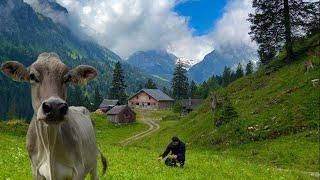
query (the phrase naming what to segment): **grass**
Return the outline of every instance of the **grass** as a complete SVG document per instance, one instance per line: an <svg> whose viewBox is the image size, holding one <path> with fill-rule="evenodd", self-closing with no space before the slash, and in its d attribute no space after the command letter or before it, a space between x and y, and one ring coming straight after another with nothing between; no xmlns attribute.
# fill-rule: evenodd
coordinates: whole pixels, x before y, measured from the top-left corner
<svg viewBox="0 0 320 180"><path fill-rule="evenodd" d="M313 87L310 80L320 78L320 58L312 52L320 50L319 45L313 45L320 37L315 37L294 48L299 54L294 61L284 66L280 55L277 59L268 66L263 67L253 74L239 79L228 86L215 92L218 98L222 103L216 112L211 111L209 99L205 100L203 105L193 112L174 121L160 120L166 117L174 117L178 115L170 111L155 111L148 113L152 119L159 120L161 128L153 134L124 147L119 144L120 141L149 128L140 122L124 125L114 125L108 121L104 115L91 114L95 123L98 145L109 161L108 174L100 179L313 179L307 172L319 172L319 129L320 85ZM17 121L11 121L10 123L0 122L0 179L31 179L31 171L29 159L25 147L25 136L27 125ZM170 168L155 160L170 141L171 137L177 135L187 144L186 164L184 169L176 168ZM225 108L226 96L230 107L238 114L237 118L230 117L227 121L216 126L216 119L223 120L229 109ZM303 63L310 58L317 66L315 71L307 73L303 72ZM141 112L136 111L138 119L142 117Z"/></svg>
<svg viewBox="0 0 320 180"><path fill-rule="evenodd" d="M185 169L175 168L168 168L162 163L155 160L163 150L169 139L162 139L161 144L157 145L153 143L143 145L144 139L137 143L132 145L123 147L118 144L119 140L123 139L147 128L144 124L137 123L120 126L115 126L107 121L104 115L92 114L97 131L97 138L99 146L104 154L106 155L109 163L109 168L106 176L101 179L224 179L228 178L239 179L310 179L308 175L295 170L289 171L281 171L273 167L267 165L248 162L238 158L219 154L215 151L208 149L204 150L195 148L189 148L186 155L187 159ZM1 131L0 136L0 179L31 179L31 170L29 160L25 146L25 137L15 135ZM160 132L171 126L176 121L164 121L160 124L162 125ZM153 142L158 142L156 138Z"/></svg>

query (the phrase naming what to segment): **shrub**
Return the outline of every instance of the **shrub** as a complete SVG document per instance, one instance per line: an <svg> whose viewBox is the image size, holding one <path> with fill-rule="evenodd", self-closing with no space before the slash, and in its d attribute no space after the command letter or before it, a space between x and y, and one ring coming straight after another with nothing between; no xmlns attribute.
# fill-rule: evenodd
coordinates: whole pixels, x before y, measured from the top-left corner
<svg viewBox="0 0 320 180"><path fill-rule="evenodd" d="M235 110L231 103L232 102L227 101L223 106L221 110L217 112L217 115L215 119L215 123L216 127L222 126L223 125L229 122L234 119L237 119L239 116L237 112Z"/></svg>

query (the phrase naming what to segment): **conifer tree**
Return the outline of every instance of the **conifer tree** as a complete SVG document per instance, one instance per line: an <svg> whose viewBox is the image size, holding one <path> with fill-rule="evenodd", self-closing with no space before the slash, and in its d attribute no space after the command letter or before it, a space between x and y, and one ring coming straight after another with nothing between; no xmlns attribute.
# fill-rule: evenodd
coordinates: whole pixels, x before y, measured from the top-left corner
<svg viewBox="0 0 320 180"><path fill-rule="evenodd" d="M235 78L236 79L240 78L244 76L243 66L239 63L238 64L236 69Z"/></svg>
<svg viewBox="0 0 320 180"><path fill-rule="evenodd" d="M110 98L114 99L118 99L121 104L125 104L127 96L125 90L126 86L123 73L122 66L121 68L121 63L118 61L115 65L115 67L113 71L113 78L110 90Z"/></svg>
<svg viewBox="0 0 320 180"><path fill-rule="evenodd" d="M16 103L15 98L12 98L8 111L8 119L15 119L17 114L16 109Z"/></svg>
<svg viewBox="0 0 320 180"><path fill-rule="evenodd" d="M98 86L95 86L95 88L93 98L93 110L95 110L99 108L99 106L101 103L103 99L102 95L101 94Z"/></svg>
<svg viewBox="0 0 320 180"><path fill-rule="evenodd" d="M317 19L315 13L311 13L317 10L314 2L308 2L300 0L253 0L252 6L255 10L254 13L249 14L249 19L248 19L251 23L250 27L251 31L249 33L252 39L257 42L258 46L258 53L262 64L266 64L270 62L284 44L286 51L286 60L291 60L294 54L293 51L293 38L304 36L308 31L308 27L311 28L310 23L316 19Z"/></svg>
<svg viewBox="0 0 320 180"><path fill-rule="evenodd" d="M188 79L186 75L187 71L184 67L183 63L179 60L176 65L175 70L173 76L172 83L173 97L177 100L184 99L182 98L187 98L188 94L188 87L189 87L188 83Z"/></svg>
<svg viewBox="0 0 320 180"><path fill-rule="evenodd" d="M157 87L155 83L154 83L152 79L149 78L146 83L145 86L145 88L150 89L157 89Z"/></svg>
<svg viewBox="0 0 320 180"><path fill-rule="evenodd" d="M195 82L192 80L189 86L189 92L188 96L191 98L194 98L197 90L197 86Z"/></svg>
<svg viewBox="0 0 320 180"><path fill-rule="evenodd" d="M251 61L250 60L246 66L246 75L252 74L253 72L253 62Z"/></svg>

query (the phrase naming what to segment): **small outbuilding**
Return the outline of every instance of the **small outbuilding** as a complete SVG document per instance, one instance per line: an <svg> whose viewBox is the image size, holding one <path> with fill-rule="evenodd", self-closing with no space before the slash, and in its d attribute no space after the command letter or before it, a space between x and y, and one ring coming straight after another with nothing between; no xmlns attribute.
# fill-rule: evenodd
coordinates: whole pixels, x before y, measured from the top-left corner
<svg viewBox="0 0 320 180"><path fill-rule="evenodd" d="M148 109L168 109L172 108L174 103L174 99L173 99L159 89L142 89L130 97L128 99L128 105L133 108Z"/></svg>
<svg viewBox="0 0 320 180"><path fill-rule="evenodd" d="M118 105L120 106L115 106L106 113L109 120L114 123L128 123L135 122L136 120L136 115L134 111L129 107L126 105Z"/></svg>
<svg viewBox="0 0 320 180"><path fill-rule="evenodd" d="M100 105L99 104L99 109L103 112L105 113L114 107L118 105L120 105L118 100L114 99L104 99Z"/></svg>
<svg viewBox="0 0 320 180"><path fill-rule="evenodd" d="M183 110L183 111L188 113L192 111L201 105L203 100L201 99L194 99L188 98L190 99L183 99L182 98L181 103Z"/></svg>

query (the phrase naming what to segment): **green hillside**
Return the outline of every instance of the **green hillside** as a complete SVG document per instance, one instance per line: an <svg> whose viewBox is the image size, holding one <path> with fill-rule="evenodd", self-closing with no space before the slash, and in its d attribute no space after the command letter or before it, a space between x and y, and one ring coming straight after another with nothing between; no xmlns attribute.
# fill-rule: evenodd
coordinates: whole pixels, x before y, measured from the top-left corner
<svg viewBox="0 0 320 180"><path fill-rule="evenodd" d="M139 146L147 147L152 146L163 147L167 143L161 139L169 139L172 135L176 135L180 137L188 143L189 148L199 149L210 149L219 154L225 156L230 155L251 162L267 164L280 168L294 168L307 171L319 171L319 147L320 85L313 86L311 80L320 78L319 35L308 40L301 42L294 48L297 54L296 59L287 65L283 61L281 53L269 66L260 68L256 73L242 78L230 84L228 87L219 89L215 93L220 104L218 109L213 113L211 109L210 99L207 99L203 105L197 110L177 121L167 121L161 122L162 129L157 133L140 143ZM304 62L311 59L316 66L315 71L309 72L304 72ZM161 113L154 113L155 118L161 117ZM167 115L172 112L163 112L162 115Z"/></svg>

